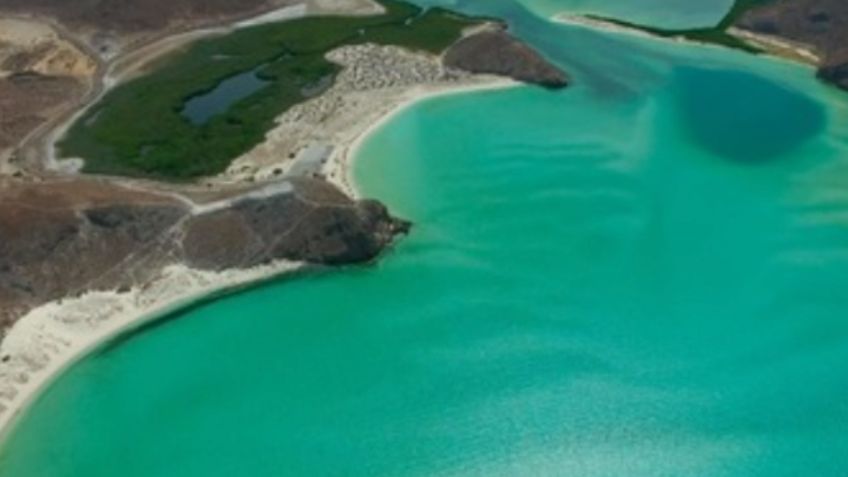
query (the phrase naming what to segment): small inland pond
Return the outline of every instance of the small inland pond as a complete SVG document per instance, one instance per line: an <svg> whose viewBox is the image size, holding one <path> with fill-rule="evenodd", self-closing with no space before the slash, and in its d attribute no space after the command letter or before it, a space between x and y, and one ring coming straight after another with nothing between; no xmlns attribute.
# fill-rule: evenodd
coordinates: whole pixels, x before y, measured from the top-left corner
<svg viewBox="0 0 848 477"><path fill-rule="evenodd" d="M438 8L425 11L415 5L395 0L379 0L386 10L382 14L366 16L315 16L239 29L230 34L200 40L186 50L164 59L157 70L109 90L102 99L76 122L57 146L60 157L83 158L85 172L145 177L168 180L187 180L223 172L231 161L261 142L274 124L275 118L293 106L310 98L331 83L341 67L325 58L326 53L341 46L369 43L392 45L438 54L455 42L465 28L478 24L479 20Z"/></svg>
<svg viewBox="0 0 848 477"><path fill-rule="evenodd" d="M226 79L219 84L211 91L190 98L185 104L182 114L196 126L204 125L214 116L224 113L235 103L258 91L271 82L258 77L258 70L252 70Z"/></svg>

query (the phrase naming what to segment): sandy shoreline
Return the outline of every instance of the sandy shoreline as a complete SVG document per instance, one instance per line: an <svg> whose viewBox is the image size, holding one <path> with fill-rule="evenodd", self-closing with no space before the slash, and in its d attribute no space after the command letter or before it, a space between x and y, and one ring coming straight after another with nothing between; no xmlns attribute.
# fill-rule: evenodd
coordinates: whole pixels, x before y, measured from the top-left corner
<svg viewBox="0 0 848 477"><path fill-rule="evenodd" d="M41 165L47 169L65 173L77 173L84 164L78 159L57 159L56 146L70 127L115 86L144 73L144 69L165 56L196 41L215 36L229 34L238 30L264 24L297 19L312 15L369 15L382 13L383 9L380 5L370 0L304 0L299 3L285 6L252 17L240 19L229 25L208 26L192 30L178 32L151 40L114 57L101 58L91 51L90 56L98 60L98 68L101 74L97 76L79 107L67 112L56 121L45 124L43 130L33 132L23 148L29 157L42 156Z"/></svg>
<svg viewBox="0 0 848 477"><path fill-rule="evenodd" d="M821 64L822 60L812 49L804 45L786 40L773 36L759 34L733 27L728 29L728 33L748 43L759 47L771 54L780 57L812 65L817 65Z"/></svg>
<svg viewBox="0 0 848 477"><path fill-rule="evenodd" d="M172 265L165 268L157 279L126 292L91 292L79 297L50 302L31 311L14 325L0 344L0 444L27 408L52 381L98 346L117 336L183 309L190 305L303 269L304 264L279 262L268 266L219 273L194 270L181 265ZM520 84L510 80L485 76L457 76L452 73L437 81L412 75L386 87L371 88L368 78L338 84L339 91L328 90L332 100L341 103L338 122L320 123L322 139L332 142L333 152L321 166L327 178L355 198L360 195L351 178L352 161L366 138L402 111L420 101L439 96L510 87ZM323 95L305 103L295 114L324 113ZM436 64L437 58L423 58L388 47L387 52L420 67L421 60ZM271 133L263 146L278 158L283 156ZM289 134L286 121L282 120L283 125L278 134ZM248 154L241 164L253 164L254 158ZM359 53L370 58L372 45ZM221 182L232 182L234 177L224 177ZM308 124L293 123L302 128L313 127ZM393 62L386 67L397 67Z"/></svg>
<svg viewBox="0 0 848 477"><path fill-rule="evenodd" d="M440 97L490 90L499 90L522 85L512 80L502 79L492 79L486 82L462 84L447 86L424 86L412 90L394 101L388 101L376 119L367 123L366 127L352 138L348 145L340 149L331 156L324 170L328 179L352 197L359 198L363 197L352 176L353 172L353 162L367 139L374 133L401 113L420 102Z"/></svg>
<svg viewBox="0 0 848 477"><path fill-rule="evenodd" d="M753 33L732 26L727 33L752 46L762 48L767 53L775 57L808 64L816 65L820 63L820 59L814 51L806 46L791 42L775 37ZM620 34L624 34L664 41L669 41L683 43L689 43L702 46L720 48L727 48L720 45L691 39L680 36L661 36L636 28L629 27L612 22L577 14L565 13L558 13L551 18L553 22L594 29Z"/></svg>
<svg viewBox="0 0 848 477"><path fill-rule="evenodd" d="M273 264L244 271L224 272L202 272L179 265L170 266L163 271L162 278L151 286L132 290L126 293L108 292L90 292L78 298L49 303L34 310L14 326L4 340L2 348L3 355L15 355L23 358L32 367L37 369L11 376L0 373L0 379L17 381L13 390L9 390L7 381L0 389L0 444L10 434L18 417L40 394L43 390L66 370L99 346L120 335L199 303L305 268L304 264L289 262L278 262ZM40 341L43 346L33 346Z"/></svg>

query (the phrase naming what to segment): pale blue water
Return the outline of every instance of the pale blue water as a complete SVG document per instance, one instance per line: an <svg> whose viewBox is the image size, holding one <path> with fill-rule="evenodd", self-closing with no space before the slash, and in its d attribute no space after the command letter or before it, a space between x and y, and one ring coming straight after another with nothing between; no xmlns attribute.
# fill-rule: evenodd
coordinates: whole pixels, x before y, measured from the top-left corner
<svg viewBox="0 0 848 477"><path fill-rule="evenodd" d="M421 103L400 114L366 142L354 172L361 189L417 223L413 233L375 265L292 278L206 305L107 347L73 367L41 396L0 452L0 477L282 475L680 477L844 477L848 460L848 256L848 99L816 82L810 69L724 50L663 43L550 24L505 1L486 5L495 13L508 15L516 32L570 69L576 85L558 94L528 87L440 98Z"/></svg>
<svg viewBox="0 0 848 477"><path fill-rule="evenodd" d="M191 98L185 103L182 114L195 125L201 125L206 123L213 117L227 111L232 105L258 91L269 83L259 77L255 69L234 76L224 80L209 92Z"/></svg>

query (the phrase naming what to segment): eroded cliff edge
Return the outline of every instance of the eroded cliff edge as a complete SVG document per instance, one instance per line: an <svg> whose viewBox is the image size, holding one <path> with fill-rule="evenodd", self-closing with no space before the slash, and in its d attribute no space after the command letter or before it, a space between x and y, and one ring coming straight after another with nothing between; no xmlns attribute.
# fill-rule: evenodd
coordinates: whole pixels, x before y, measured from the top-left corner
<svg viewBox="0 0 848 477"><path fill-rule="evenodd" d="M375 201L351 199L330 184L316 179L294 178L234 194L225 194L198 202L155 192L132 189L106 181L82 178L39 182L27 182L10 179L0 181L0 300L0 325L5 327L34 307L48 302L99 290L125 291L148 284L168 265L183 264L193 269L214 271L247 269L280 260L333 265L364 262L372 259L410 225L406 221L391 217L385 207Z"/></svg>
<svg viewBox="0 0 848 477"><path fill-rule="evenodd" d="M564 71L549 62L538 52L503 30L498 29L479 32L459 40L444 55L445 66L474 73L498 75L526 83L539 85L551 89L558 89L566 87L569 81Z"/></svg>

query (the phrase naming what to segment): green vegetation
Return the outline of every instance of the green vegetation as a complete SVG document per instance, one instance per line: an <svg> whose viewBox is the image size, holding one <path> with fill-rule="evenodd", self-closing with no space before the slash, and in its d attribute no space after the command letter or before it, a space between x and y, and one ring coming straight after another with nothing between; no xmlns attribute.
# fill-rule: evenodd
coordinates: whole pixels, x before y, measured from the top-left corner
<svg viewBox="0 0 848 477"><path fill-rule="evenodd" d="M716 27L717 29L726 30L733 26L747 11L772 1L774 0L736 0L732 8L728 13Z"/></svg>
<svg viewBox="0 0 848 477"><path fill-rule="evenodd" d="M719 24L713 27L684 30L673 30L657 28L599 16L589 15L591 18L642 31L664 38L673 38L678 37L693 41L714 44L758 54L764 51L728 33L728 31L745 12L759 5L766 3L772 0L736 0L732 8Z"/></svg>
<svg viewBox="0 0 848 477"><path fill-rule="evenodd" d="M155 72L131 81L114 89L72 126L67 136L58 146L62 157L80 157L85 159L85 172L176 180L184 180L223 172L233 159L262 141L266 132L273 127L274 118L294 105L307 99L304 91L335 77L341 68L324 58L325 53L340 46L366 43L391 44L434 53L442 52L459 38L463 29L480 21L437 8L426 10L395 0L380 0L386 9L384 14L366 17L320 16L258 26L198 42L186 50L165 59ZM214 90L221 82L236 75L253 70L268 83L252 94L236 102L225 112L200 125L193 124L181 113L187 100Z"/></svg>

